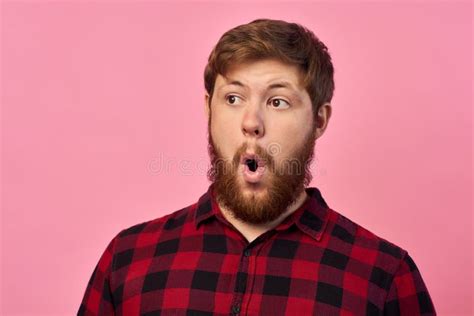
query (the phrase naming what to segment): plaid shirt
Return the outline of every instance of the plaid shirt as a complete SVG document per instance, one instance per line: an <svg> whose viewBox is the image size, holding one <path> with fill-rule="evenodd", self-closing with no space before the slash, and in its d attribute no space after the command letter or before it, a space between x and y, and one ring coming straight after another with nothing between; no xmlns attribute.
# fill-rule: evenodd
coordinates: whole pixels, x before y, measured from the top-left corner
<svg viewBox="0 0 474 316"><path fill-rule="evenodd" d="M120 232L109 244L100 259L88 284L77 315L317 315L436 315L432 301L417 266L405 250L377 236L328 207L317 188L307 188L308 198L305 203L275 228L263 234L250 243L224 218L217 204L211 185L198 202L166 216L133 226Z"/></svg>

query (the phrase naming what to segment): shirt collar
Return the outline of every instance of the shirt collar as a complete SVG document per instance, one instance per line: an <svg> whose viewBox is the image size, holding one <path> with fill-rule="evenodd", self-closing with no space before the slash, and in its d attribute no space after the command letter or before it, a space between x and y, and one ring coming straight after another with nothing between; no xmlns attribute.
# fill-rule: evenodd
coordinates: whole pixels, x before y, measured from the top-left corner
<svg viewBox="0 0 474 316"><path fill-rule="evenodd" d="M305 189L308 195L308 197L302 205L278 225L275 230L280 231L285 230L294 224L302 231L318 241L322 238L323 233L328 221L329 213L329 208L321 194L320 190L315 187L309 187ZM218 216L223 217L215 197L215 193L213 189L213 184L211 184L206 193L199 198L195 214L195 227L197 228L203 222L208 219Z"/></svg>

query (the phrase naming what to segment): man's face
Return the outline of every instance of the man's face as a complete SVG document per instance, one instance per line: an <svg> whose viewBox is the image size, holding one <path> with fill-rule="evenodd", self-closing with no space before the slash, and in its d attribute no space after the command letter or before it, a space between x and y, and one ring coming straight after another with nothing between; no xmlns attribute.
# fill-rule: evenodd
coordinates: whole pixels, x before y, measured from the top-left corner
<svg viewBox="0 0 474 316"><path fill-rule="evenodd" d="M297 66L290 65L274 60L263 60L235 65L230 68L225 76L217 75L209 116L209 152L211 160L210 179L214 184L218 202L233 213L234 217L252 224L262 224L275 220L294 202L311 180L309 165L313 156L314 144L316 139L311 101L307 91L300 85L301 75Z"/></svg>

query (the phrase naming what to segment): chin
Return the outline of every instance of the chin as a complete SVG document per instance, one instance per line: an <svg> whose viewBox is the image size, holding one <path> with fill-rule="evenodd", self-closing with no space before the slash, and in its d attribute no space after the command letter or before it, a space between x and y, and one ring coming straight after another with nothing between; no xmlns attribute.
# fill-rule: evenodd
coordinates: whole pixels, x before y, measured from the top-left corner
<svg viewBox="0 0 474 316"><path fill-rule="evenodd" d="M240 187L243 192L248 192L255 193L259 192L262 193L267 192L268 186L265 181L262 181L255 183L248 182L242 179L241 179L240 183Z"/></svg>

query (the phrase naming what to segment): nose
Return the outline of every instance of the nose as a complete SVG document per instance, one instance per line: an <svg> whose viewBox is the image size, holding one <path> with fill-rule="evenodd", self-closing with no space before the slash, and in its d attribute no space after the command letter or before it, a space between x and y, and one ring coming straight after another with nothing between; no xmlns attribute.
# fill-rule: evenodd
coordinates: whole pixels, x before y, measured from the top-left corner
<svg viewBox="0 0 474 316"><path fill-rule="evenodd" d="M254 107L248 109L244 115L242 123L242 131L245 136L250 137L254 137L259 138L263 137L265 131L264 129L264 125L262 116L258 107Z"/></svg>

